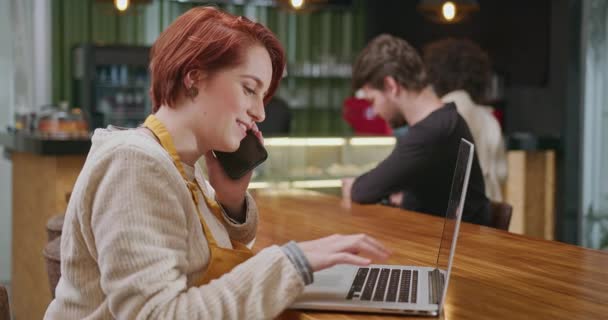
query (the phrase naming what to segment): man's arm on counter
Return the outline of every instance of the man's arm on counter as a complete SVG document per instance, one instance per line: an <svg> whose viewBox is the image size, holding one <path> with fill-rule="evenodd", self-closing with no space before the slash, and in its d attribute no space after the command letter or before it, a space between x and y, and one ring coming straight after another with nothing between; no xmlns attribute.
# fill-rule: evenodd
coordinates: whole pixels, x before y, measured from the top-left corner
<svg viewBox="0 0 608 320"><path fill-rule="evenodd" d="M379 202L384 198L395 192L401 191L409 185L416 183L416 179L431 161L432 154L431 149L426 142L419 139L407 139L412 137L407 137L397 142L397 145L390 155L375 168L357 178L352 185L351 194L352 201L360 203L375 203Z"/></svg>

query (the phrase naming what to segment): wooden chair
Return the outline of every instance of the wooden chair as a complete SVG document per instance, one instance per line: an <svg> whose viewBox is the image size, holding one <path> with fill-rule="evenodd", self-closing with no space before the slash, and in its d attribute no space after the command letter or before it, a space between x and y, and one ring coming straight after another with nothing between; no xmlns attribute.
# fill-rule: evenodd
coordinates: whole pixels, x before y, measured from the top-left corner
<svg viewBox="0 0 608 320"><path fill-rule="evenodd" d="M48 242L50 242L61 235L63 224L64 224L65 214L59 214L50 218L47 222L46 226ZM66 204L68 204L71 196L71 192L67 192L65 195Z"/></svg>
<svg viewBox="0 0 608 320"><path fill-rule="evenodd" d="M512 206L506 203L491 202L491 219L490 226L499 229L503 230L508 231L512 214Z"/></svg>
<svg viewBox="0 0 608 320"><path fill-rule="evenodd" d="M65 214L61 214L52 217L48 220L46 225L48 241L43 251L43 255L45 260L48 277L49 285L53 298L55 298L55 289L61 275L60 264L60 246L62 229L64 222ZM70 193L66 194L66 201L69 201Z"/></svg>
<svg viewBox="0 0 608 320"><path fill-rule="evenodd" d="M61 276L60 259L60 249L61 237L58 237L47 243L43 251L43 255L45 259L48 276L50 290L53 298L55 298L55 289L59 280Z"/></svg>
<svg viewBox="0 0 608 320"><path fill-rule="evenodd" d="M9 320L11 319L10 314L10 310L8 293L5 287L0 285L0 320Z"/></svg>

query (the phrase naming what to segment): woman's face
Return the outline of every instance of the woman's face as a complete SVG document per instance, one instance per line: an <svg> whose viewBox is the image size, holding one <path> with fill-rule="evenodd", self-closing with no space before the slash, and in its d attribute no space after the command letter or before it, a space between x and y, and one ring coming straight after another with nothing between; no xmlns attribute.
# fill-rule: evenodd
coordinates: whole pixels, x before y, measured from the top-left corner
<svg viewBox="0 0 608 320"><path fill-rule="evenodd" d="M255 45L245 50L242 63L234 67L217 72L210 77L199 80L196 84L199 93L194 99L197 111L197 119L193 119L196 123L196 134L198 138L204 140L208 148L219 151L230 152L235 151L239 146L247 131L253 127L255 123L263 121L265 117L263 100L269 87L272 76L272 66L270 57L266 49L260 45Z"/></svg>

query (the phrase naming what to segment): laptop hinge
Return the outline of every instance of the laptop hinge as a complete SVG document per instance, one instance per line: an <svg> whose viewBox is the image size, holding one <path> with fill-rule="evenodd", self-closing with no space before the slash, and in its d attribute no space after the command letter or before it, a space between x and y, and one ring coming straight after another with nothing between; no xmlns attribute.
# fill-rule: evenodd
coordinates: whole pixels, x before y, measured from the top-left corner
<svg viewBox="0 0 608 320"><path fill-rule="evenodd" d="M441 272L437 268L432 271L429 271L428 282L429 280L429 304L439 304L439 300L441 299L442 291L442 281Z"/></svg>

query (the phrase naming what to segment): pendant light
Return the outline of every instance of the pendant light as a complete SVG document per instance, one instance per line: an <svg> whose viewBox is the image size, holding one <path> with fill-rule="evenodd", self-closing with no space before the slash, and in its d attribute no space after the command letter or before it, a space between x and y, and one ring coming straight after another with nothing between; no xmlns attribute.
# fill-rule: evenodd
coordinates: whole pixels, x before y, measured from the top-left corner
<svg viewBox="0 0 608 320"><path fill-rule="evenodd" d="M152 0L96 0L96 2L107 3L113 3L115 9L118 13L123 14L127 13L132 6L137 5L144 4L148 4L152 2Z"/></svg>
<svg viewBox="0 0 608 320"><path fill-rule="evenodd" d="M478 2L475 0L421 0L417 8L426 18L436 23L448 24L457 23L465 20L480 9Z"/></svg>
<svg viewBox="0 0 608 320"><path fill-rule="evenodd" d="M129 5L129 0L114 0L114 4L117 10L123 12L127 10Z"/></svg>

